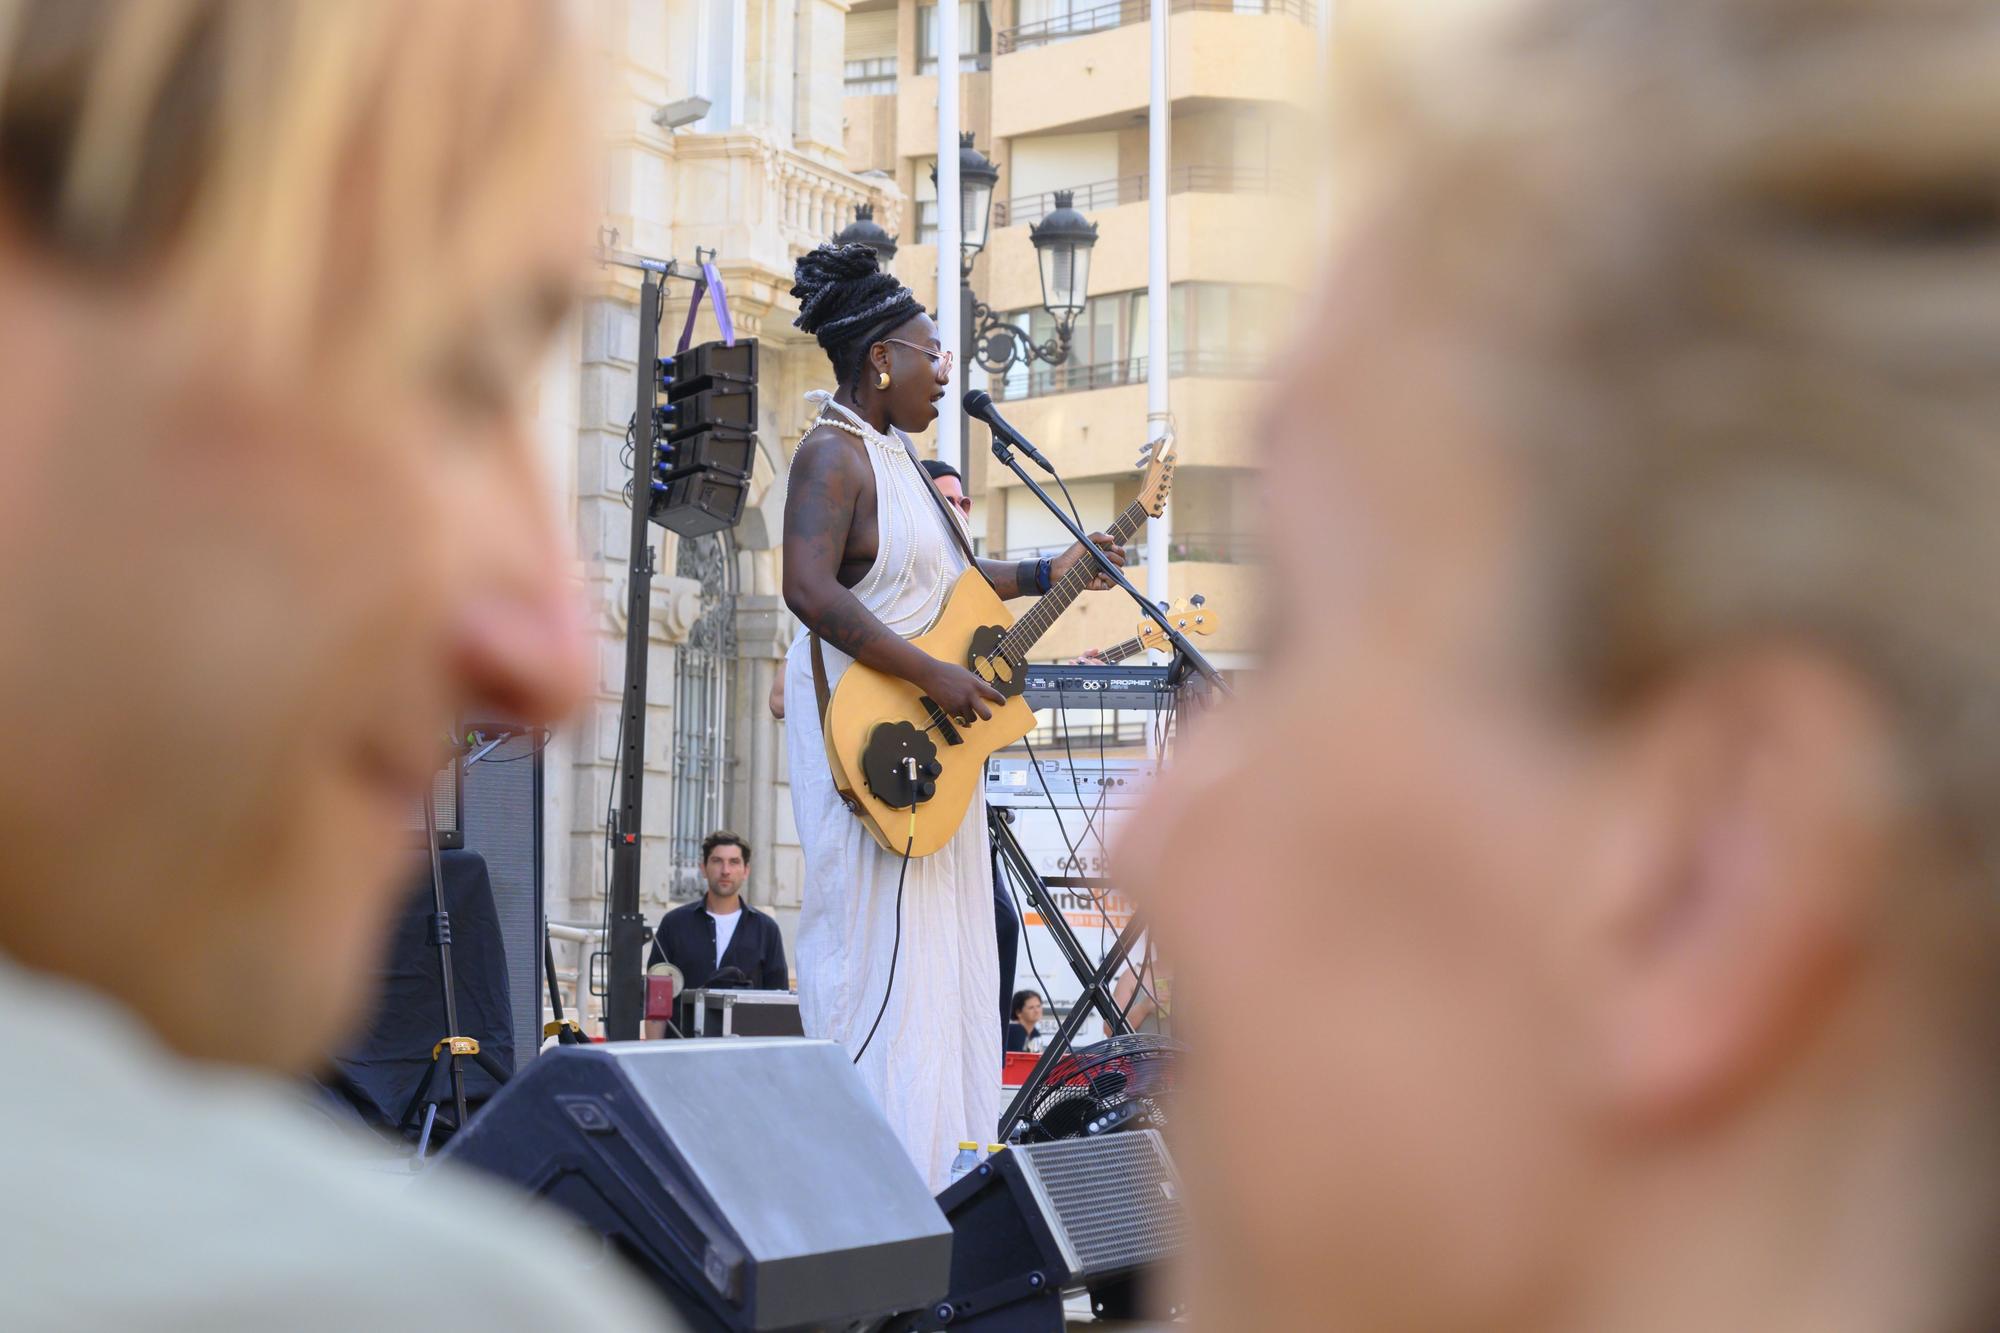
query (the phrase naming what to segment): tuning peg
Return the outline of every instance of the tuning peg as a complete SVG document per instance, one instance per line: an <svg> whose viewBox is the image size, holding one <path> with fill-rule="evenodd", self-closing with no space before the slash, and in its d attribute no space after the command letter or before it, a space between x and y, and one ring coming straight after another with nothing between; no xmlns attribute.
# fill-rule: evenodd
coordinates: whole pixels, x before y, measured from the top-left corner
<svg viewBox="0 0 2000 1333"><path fill-rule="evenodd" d="M1196 594L1191 597L1190 602L1193 607L1200 607L1205 605L1206 600L1205 595L1200 594Z"/></svg>

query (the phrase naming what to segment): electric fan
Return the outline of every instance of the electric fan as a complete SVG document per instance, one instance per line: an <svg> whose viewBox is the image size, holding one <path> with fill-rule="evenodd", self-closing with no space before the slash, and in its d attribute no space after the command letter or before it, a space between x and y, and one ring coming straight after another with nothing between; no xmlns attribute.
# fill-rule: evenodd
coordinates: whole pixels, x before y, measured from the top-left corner
<svg viewBox="0 0 2000 1333"><path fill-rule="evenodd" d="M1024 1142L1043 1142L1148 1128L1166 1129L1172 1088L1182 1048L1169 1038L1147 1033L1121 1035L1057 1057L1050 1074L1026 1110L1021 1123Z"/></svg>

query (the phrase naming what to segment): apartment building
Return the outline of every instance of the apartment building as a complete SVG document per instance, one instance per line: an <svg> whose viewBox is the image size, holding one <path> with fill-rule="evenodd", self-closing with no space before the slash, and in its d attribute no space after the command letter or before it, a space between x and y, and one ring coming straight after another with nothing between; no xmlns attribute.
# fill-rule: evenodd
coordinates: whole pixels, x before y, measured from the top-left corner
<svg viewBox="0 0 2000 1333"><path fill-rule="evenodd" d="M1085 524L1103 527L1134 495L1138 477L1130 467L1147 435L1149 6L1146 0L968 0L960 6L961 127L998 169L987 242L972 265L972 291L1042 342L1056 329L1043 300L1029 228L1053 210L1060 190L1098 227L1085 307L1062 365L1019 363L985 381L1012 421L1039 442L1062 470ZM1320 66L1321 37L1313 0L1170 0L1169 310L1171 406L1183 461L1176 478L1169 578L1174 596L1206 595L1223 623L1209 645L1223 664L1240 663L1253 610L1258 406L1273 359L1272 330L1299 284L1294 247L1272 240L1281 221L1305 208L1295 163ZM844 141L850 171L892 179L909 204L894 264L898 273L929 302L936 284L937 7L912 0L861 0L846 14ZM1065 542L1058 523L985 450L985 432L974 427L966 441L976 530L986 552L1015 559ZM1120 598L1085 598L1042 643L1045 657L1064 658L1132 634L1136 615Z"/></svg>

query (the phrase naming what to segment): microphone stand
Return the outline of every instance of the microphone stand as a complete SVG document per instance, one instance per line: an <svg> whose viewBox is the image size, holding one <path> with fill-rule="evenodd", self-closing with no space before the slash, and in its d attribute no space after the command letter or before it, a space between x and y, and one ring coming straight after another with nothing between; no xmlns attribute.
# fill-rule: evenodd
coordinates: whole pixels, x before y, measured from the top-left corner
<svg viewBox="0 0 2000 1333"><path fill-rule="evenodd" d="M1120 567L1116 565L1094 544L1065 508L1059 505L1030 475L1014 455L1014 450L1000 432L993 431L991 445L994 456L1012 471L1082 546L1088 557L1094 558L1100 569L1131 597L1147 617L1157 625L1173 645L1179 658L1199 673L1210 687L1226 697L1233 697L1234 692L1220 673L1206 658L1170 621L1162 609L1133 586Z"/></svg>

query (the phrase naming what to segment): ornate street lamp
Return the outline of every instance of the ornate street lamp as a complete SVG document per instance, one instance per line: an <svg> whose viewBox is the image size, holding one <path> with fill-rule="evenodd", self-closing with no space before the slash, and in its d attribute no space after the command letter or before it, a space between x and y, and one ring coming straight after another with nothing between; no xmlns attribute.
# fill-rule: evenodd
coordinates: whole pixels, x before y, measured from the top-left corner
<svg viewBox="0 0 2000 1333"><path fill-rule="evenodd" d="M889 233L878 223L874 221L874 208L869 203L856 206L856 219L833 237L833 244L838 245L857 243L867 245L875 250L884 268L888 268L897 250L897 238Z"/></svg>
<svg viewBox="0 0 2000 1333"><path fill-rule="evenodd" d="M959 167L961 187L961 279L969 277L975 258L986 246L989 236L992 193L999 176L998 168L974 147L974 135L964 131L960 137ZM937 181L937 168L932 166L931 177L934 188Z"/></svg>
<svg viewBox="0 0 2000 1333"><path fill-rule="evenodd" d="M974 260L985 247L989 238L992 193L999 177L998 168L974 147L972 133L966 132L961 137L960 161L961 201L961 275L969 276Z"/></svg>
<svg viewBox="0 0 2000 1333"><path fill-rule="evenodd" d="M1055 210L1030 228L1030 239L1036 248L1044 306L1056 324L1054 334L1038 346L1026 330L1003 319L967 289L963 292L969 315L968 356L992 374L1004 376L1016 362L1040 361L1053 367L1063 364L1069 357L1073 329L1086 304L1091 252L1097 239L1097 226L1072 207L1073 192L1055 191Z"/></svg>
<svg viewBox="0 0 2000 1333"><path fill-rule="evenodd" d="M1055 324L1053 336L1036 345L1027 330L1002 318L973 293L968 283L973 264L988 242L993 191L1000 175L996 166L975 148L971 132L960 136L961 224L961 360L977 364L993 375L1004 376L1015 364L1039 361L1053 367L1068 361L1074 327L1086 305L1091 252L1099 230L1073 207L1073 191L1055 191L1055 209L1030 228L1030 239L1036 251L1043 303ZM865 206L857 210L857 220L834 237L836 244L857 241L874 246L887 262L897 242L871 220L871 210Z"/></svg>
<svg viewBox="0 0 2000 1333"><path fill-rule="evenodd" d="M1030 239L1037 251L1044 305L1066 338L1086 303L1091 253L1098 235L1097 226L1072 207L1073 191L1054 191L1055 210L1030 227Z"/></svg>

